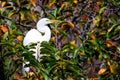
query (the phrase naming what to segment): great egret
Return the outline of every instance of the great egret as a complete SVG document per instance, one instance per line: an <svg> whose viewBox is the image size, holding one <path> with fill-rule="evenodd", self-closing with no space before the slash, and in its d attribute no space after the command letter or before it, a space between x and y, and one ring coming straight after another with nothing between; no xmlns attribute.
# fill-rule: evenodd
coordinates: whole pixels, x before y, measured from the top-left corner
<svg viewBox="0 0 120 80"><path fill-rule="evenodd" d="M30 44L31 43L37 43L37 46L36 44L35 49L30 49L30 51L34 51L36 53L34 54L33 54L38 61L40 61L40 57L43 55L40 55L40 43L43 41L49 41L51 37L51 33L50 28L46 25L52 23L51 20L50 20L47 18L41 18L43 19L39 20L36 26L37 26L37 29L32 29L29 31L28 32L24 38L23 43L24 46L26 46ZM29 64L29 62L25 62L27 63L23 64L23 67L26 72L29 72L30 68L28 67L25 68L25 64ZM44 35L40 34L43 33L44 33Z"/></svg>

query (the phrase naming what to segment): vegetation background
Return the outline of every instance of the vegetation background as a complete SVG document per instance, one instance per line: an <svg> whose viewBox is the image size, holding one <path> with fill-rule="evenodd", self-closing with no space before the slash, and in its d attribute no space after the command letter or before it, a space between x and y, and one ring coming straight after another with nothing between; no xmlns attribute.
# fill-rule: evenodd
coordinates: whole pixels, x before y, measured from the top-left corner
<svg viewBox="0 0 120 80"><path fill-rule="evenodd" d="M0 80L119 80L120 78L120 0L0 0ZM32 53L28 50L34 46L24 47L22 41L24 37L28 30L36 27L37 21L43 17L47 17L47 18L55 20L55 23L51 24L54 26L51 30L52 33L52 37L49 43L44 42L40 45L44 48L41 49L41 54L46 54L51 55L46 57L42 57L42 61L38 62L32 55ZM25 63L26 61L30 61L30 65L27 66L32 66L30 73L25 73L22 69L22 63ZM25 56L25 60L21 59Z"/></svg>

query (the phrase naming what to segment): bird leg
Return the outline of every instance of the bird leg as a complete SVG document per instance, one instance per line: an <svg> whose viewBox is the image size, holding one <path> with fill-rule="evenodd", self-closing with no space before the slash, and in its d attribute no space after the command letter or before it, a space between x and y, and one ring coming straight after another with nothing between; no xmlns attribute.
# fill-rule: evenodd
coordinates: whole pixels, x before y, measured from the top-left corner
<svg viewBox="0 0 120 80"><path fill-rule="evenodd" d="M38 42L36 48L36 58L40 63L40 56L41 58L40 53L40 42Z"/></svg>
<svg viewBox="0 0 120 80"><path fill-rule="evenodd" d="M41 58L40 53L40 45L39 41L35 47L35 49L31 49L28 51L32 51L36 53L33 53L33 57L34 56L36 57L34 58L40 62L40 56ZM26 67L24 66L30 64L30 62L25 62L24 64L23 62L24 71L29 72L30 71L30 67ZM24 61L24 58L23 59Z"/></svg>
<svg viewBox="0 0 120 80"><path fill-rule="evenodd" d="M29 72L30 68L29 67L25 67L25 65L27 65L31 62L26 62L24 63L23 64L23 68L25 72ZM24 56L23 59L24 61Z"/></svg>
<svg viewBox="0 0 120 80"><path fill-rule="evenodd" d="M40 44L42 43L38 42L36 48L36 52L37 53L33 54L38 61L40 62L41 61L41 57L46 56L48 55L44 54L40 54L40 49L43 47L40 47Z"/></svg>

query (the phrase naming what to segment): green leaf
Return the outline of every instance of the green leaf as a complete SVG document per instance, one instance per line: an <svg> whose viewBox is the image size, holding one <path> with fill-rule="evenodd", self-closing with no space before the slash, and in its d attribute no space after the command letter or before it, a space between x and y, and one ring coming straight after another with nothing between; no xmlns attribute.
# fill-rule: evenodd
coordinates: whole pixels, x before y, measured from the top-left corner
<svg viewBox="0 0 120 80"><path fill-rule="evenodd" d="M61 30L59 30L60 32L63 36L67 36L67 33L65 31Z"/></svg>
<svg viewBox="0 0 120 80"><path fill-rule="evenodd" d="M78 53L78 49L75 49L73 53L73 58L77 58L76 57Z"/></svg>
<svg viewBox="0 0 120 80"><path fill-rule="evenodd" d="M8 17L12 17L16 12L13 10L11 10L8 15Z"/></svg>
<svg viewBox="0 0 120 80"><path fill-rule="evenodd" d="M106 7L102 7L99 12L99 14L102 14L104 11Z"/></svg>
<svg viewBox="0 0 120 80"><path fill-rule="evenodd" d="M68 48L65 49L64 50L63 48L62 53L66 53L70 51L70 49Z"/></svg>
<svg viewBox="0 0 120 80"><path fill-rule="evenodd" d="M7 32L9 31L5 32L5 34L3 36L3 40L8 40L9 33Z"/></svg>
<svg viewBox="0 0 120 80"><path fill-rule="evenodd" d="M6 57L13 56L17 53L11 52L7 52L3 54L4 59Z"/></svg>

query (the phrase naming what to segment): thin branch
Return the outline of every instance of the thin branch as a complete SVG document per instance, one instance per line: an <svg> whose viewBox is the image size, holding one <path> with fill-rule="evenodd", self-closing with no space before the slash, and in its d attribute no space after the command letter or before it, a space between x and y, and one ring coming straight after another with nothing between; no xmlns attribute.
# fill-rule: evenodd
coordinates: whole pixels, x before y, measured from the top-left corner
<svg viewBox="0 0 120 80"><path fill-rule="evenodd" d="M2 19L6 19L12 21L17 25L24 27L26 27L26 28L31 26L29 25L25 25L20 23L20 19L19 22L16 22L12 19L7 17L0 14L0 18ZM22 29L21 29L22 31L24 30Z"/></svg>

